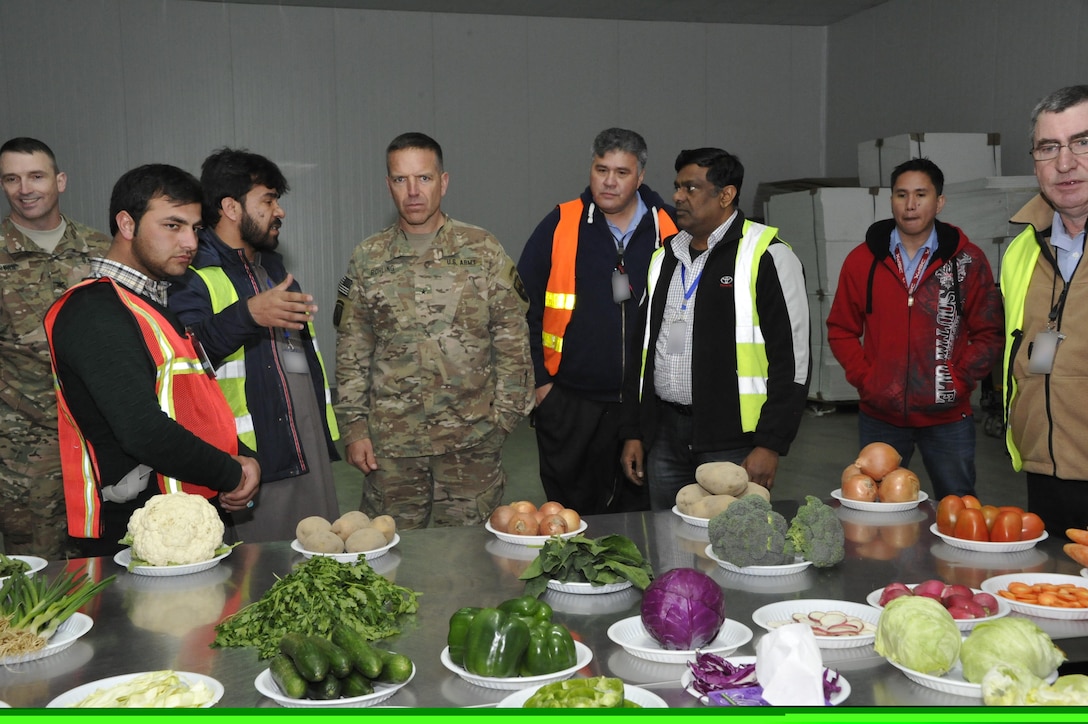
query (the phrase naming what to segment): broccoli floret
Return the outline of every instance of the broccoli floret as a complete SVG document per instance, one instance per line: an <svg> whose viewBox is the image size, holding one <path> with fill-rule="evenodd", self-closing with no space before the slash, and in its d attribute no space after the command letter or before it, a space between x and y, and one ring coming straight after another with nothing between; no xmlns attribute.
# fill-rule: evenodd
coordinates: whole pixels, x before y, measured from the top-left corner
<svg viewBox="0 0 1088 724"><path fill-rule="evenodd" d="M833 508L823 503L818 497L808 495L790 524L786 535L795 551L806 560L811 561L815 567L830 567L842 561L845 555L843 527Z"/></svg>
<svg viewBox="0 0 1088 724"><path fill-rule="evenodd" d="M760 495L747 495L739 499L709 521L708 532L715 556L738 567L778 565L794 562L794 553L786 538L788 524L782 515L772 510L770 503Z"/></svg>

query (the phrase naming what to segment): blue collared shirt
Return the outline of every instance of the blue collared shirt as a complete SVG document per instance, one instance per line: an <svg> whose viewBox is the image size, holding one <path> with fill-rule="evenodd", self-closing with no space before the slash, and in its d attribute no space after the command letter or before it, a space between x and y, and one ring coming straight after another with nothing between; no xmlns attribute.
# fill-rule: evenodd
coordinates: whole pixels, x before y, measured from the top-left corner
<svg viewBox="0 0 1088 724"><path fill-rule="evenodd" d="M643 200L640 193L636 192L635 196L637 203L636 212L632 218L628 229L624 230L620 229L616 226L606 217L605 218L610 232L620 248L625 249L630 239L638 225L648 209Z"/></svg>
<svg viewBox="0 0 1088 724"><path fill-rule="evenodd" d="M1050 240L1056 251L1058 268L1064 280L1068 282L1076 270L1084 251L1085 237L1085 230L1072 237L1066 231L1059 214L1055 211L1052 227Z"/></svg>
<svg viewBox="0 0 1088 724"><path fill-rule="evenodd" d="M905 280L912 280L923 255L923 250L929 248L928 258L932 258L937 249L937 235L934 227L925 243L918 249L912 259L902 242L897 228L892 229L889 251L894 255L898 247L903 261Z"/></svg>

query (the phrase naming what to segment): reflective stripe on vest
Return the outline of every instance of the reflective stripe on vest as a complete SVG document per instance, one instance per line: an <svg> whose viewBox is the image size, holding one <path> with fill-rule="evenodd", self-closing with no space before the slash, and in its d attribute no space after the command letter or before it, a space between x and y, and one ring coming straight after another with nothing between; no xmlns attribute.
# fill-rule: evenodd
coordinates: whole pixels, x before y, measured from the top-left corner
<svg viewBox="0 0 1088 724"><path fill-rule="evenodd" d="M1012 427L1007 425L1012 402L1017 392L1017 384L1011 368L1012 364L1011 354L1014 344L1013 332L1022 330L1027 291L1042 249L1037 242L1035 228L1029 225L1010 244L1001 262L1000 285L1004 299L1006 340L1003 355L1003 383L1005 387L1004 413L1006 445L1015 471L1022 470L1022 457L1013 440Z"/></svg>
<svg viewBox="0 0 1088 724"><path fill-rule="evenodd" d="M205 373L189 338L181 336L147 300L121 287L108 278L84 281L65 292L50 309L44 321L51 354L55 354L53 348L53 327L57 315L75 289L95 283L110 283L124 306L132 314L157 371L155 393L160 409L205 442L232 455L238 454L238 442L229 406L215 382ZM102 531L101 508L102 502L98 491L99 469L94 449L84 437L72 415L54 368L54 382L58 406L58 431L69 534L81 538L98 538ZM213 499L219 492L156 473L157 484L161 493L186 492Z"/></svg>
<svg viewBox="0 0 1088 724"><path fill-rule="evenodd" d="M258 450L253 419L246 399L245 380L246 376L244 347L240 347L224 359L216 371L216 378L234 413L237 436L252 450ZM191 268L195 273L203 279L208 290L213 313L217 313L238 301L237 289L221 267L209 266L201 269ZM321 370L324 393L324 401L326 420L332 439L337 440L339 436L331 395L323 362L317 346L315 329L310 321L308 329Z"/></svg>
<svg viewBox="0 0 1088 724"><path fill-rule="evenodd" d="M755 431L762 407L766 401L768 365L764 340L755 306L755 289L760 259L778 233L778 229L757 224L746 219L738 246L734 274L735 338L739 395L742 429L745 433ZM665 252L663 247L652 256L647 278L647 297L651 300L659 278ZM650 348L650 324L645 324L639 387L640 400L644 392L646 357L654 352ZM747 294L739 294L738 290L746 290Z"/></svg>
<svg viewBox="0 0 1088 724"><path fill-rule="evenodd" d="M560 219L553 234L551 268L545 292L542 320L542 341L545 369L554 376L560 367L564 335L576 304L576 286L575 269L580 223L585 205L581 198L559 204ZM648 210L655 222L655 248L659 248L662 239L677 233L677 229L673 221L664 210L652 208Z"/></svg>

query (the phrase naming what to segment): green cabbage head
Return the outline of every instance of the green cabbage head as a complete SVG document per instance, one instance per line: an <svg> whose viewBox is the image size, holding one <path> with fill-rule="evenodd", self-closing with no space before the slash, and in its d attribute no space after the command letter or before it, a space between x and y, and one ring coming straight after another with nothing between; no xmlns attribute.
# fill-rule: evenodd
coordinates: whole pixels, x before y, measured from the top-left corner
<svg viewBox="0 0 1088 724"><path fill-rule="evenodd" d="M912 670L935 676L946 674L957 661L962 641L962 635L951 615L939 601L921 596L903 596L892 601L884 607L878 621L874 647L876 652L890 660Z"/></svg>
<svg viewBox="0 0 1088 724"><path fill-rule="evenodd" d="M1071 706L1088 706L1088 676L1077 674L1061 676L1052 684L1048 684L1019 664L1013 663L999 663L990 668L984 676L981 683L984 704L994 706L1046 706L1050 705Z"/></svg>
<svg viewBox="0 0 1088 724"><path fill-rule="evenodd" d="M1005 617L978 624L964 641L960 654L964 677L968 682L980 683L990 668L999 663L1014 662L1024 667L1037 677L1044 678L1051 674L1065 659L1065 655L1038 625L1025 618Z"/></svg>

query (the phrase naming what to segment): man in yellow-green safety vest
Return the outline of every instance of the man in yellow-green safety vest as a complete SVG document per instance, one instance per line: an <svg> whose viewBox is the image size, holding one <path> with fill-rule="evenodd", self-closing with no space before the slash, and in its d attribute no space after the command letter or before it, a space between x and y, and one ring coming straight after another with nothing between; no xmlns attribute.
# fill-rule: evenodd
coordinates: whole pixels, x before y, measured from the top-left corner
<svg viewBox="0 0 1088 724"><path fill-rule="evenodd" d="M730 461L745 467L750 480L769 489L773 484L779 456L787 453L796 434L806 402L810 371L808 307L802 266L788 245L777 238L777 230L748 220L737 206L744 170L737 157L719 148L682 150L675 163L674 201L679 231L651 259L643 308L642 362L625 379L622 463L628 478L648 483L652 509L671 509L678 489L694 481L697 466L708 461Z"/></svg>
<svg viewBox="0 0 1088 724"><path fill-rule="evenodd" d="M292 540L298 521L314 514L334 521L339 514L330 461L338 458L334 443L338 436L326 374L318 349L311 317L317 308L285 268L277 248L285 212L279 202L288 189L287 181L274 161L248 151L223 148L212 153L202 164L203 220L199 248L182 283L171 286L169 306L198 337L216 369L217 380L233 410L239 439L255 451L261 463L263 484L254 507L233 515L235 539L252 542Z"/></svg>

